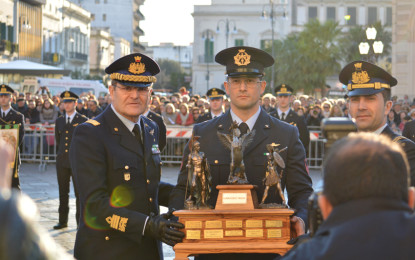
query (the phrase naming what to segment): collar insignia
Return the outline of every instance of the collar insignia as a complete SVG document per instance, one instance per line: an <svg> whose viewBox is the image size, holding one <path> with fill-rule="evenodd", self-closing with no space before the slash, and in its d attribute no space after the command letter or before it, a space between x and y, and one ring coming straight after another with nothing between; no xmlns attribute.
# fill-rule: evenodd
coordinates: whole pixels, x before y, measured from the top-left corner
<svg viewBox="0 0 415 260"><path fill-rule="evenodd" d="M362 84L366 83L370 81L370 78L367 72L362 70L362 63L356 63L354 64L356 71L357 72L353 72L352 75L352 82L355 84Z"/></svg>
<svg viewBox="0 0 415 260"><path fill-rule="evenodd" d="M239 51L238 49L238 55L237 53L234 57L235 64L239 66L245 66L249 64L250 64L250 60L251 56L246 53L244 49L240 49Z"/></svg>

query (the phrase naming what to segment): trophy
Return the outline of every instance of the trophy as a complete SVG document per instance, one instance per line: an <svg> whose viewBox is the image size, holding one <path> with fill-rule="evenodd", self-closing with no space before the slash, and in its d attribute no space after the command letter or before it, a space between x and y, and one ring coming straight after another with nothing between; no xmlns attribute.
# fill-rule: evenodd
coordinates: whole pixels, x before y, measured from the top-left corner
<svg viewBox="0 0 415 260"><path fill-rule="evenodd" d="M185 201L185 209L193 209L210 208L210 206L206 203L210 196L211 190L211 177L209 167L209 165L203 152L200 151L200 143L196 140L200 137L192 136L190 143L189 141L190 152L188 157L188 161L186 166L188 170L188 176L186 190L187 195L187 187L190 186L189 195Z"/></svg>
<svg viewBox="0 0 415 260"><path fill-rule="evenodd" d="M281 180L285 164L280 154L288 148L278 149L279 144L266 144L267 154L266 176L264 180L265 190L260 205L257 197L256 186L249 184L245 170L243 155L245 148L252 142L255 135L255 130L241 135L237 122L232 122L230 129L230 134L218 133L217 134L222 143L231 153L230 173L228 178L227 185L216 185L219 192L214 210L207 205L211 189L211 177L208 164L204 153L200 151L200 145L196 137L192 137L189 143L190 151L187 162L188 178L186 189L185 209L173 212L185 226L183 230L185 237L182 243L175 244L175 260L186 260L190 255L220 253L272 253L285 254L292 246L286 243L291 239L290 218L295 211L287 208L286 203L281 187ZM279 204L273 203L268 204L264 203L268 195L269 188L276 186L283 202Z"/></svg>

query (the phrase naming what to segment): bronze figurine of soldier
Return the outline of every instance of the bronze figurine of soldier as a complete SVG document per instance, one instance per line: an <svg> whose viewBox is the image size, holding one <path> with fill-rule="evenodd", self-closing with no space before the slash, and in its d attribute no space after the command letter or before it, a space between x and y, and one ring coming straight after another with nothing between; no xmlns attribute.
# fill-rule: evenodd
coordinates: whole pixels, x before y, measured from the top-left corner
<svg viewBox="0 0 415 260"><path fill-rule="evenodd" d="M210 208L207 202L210 196L211 188L211 177L210 172L209 165L205 156L203 152L200 151L200 144L197 140L197 137L193 137L189 144L191 152L189 153L188 160L186 167L188 168L188 184L190 187L189 195L185 202L185 206L187 209L191 209Z"/></svg>
<svg viewBox="0 0 415 260"><path fill-rule="evenodd" d="M281 208L281 207L285 208L287 207L285 198L282 189L281 185L281 181L283 174L283 170L285 167L284 161L280 155L281 152L285 151L288 148L286 147L280 150L277 148L280 144L271 143L273 144L266 144L266 148L268 152L267 155L267 166L266 175L264 179L265 188L263 196L260 205L261 208ZM265 204L265 201L268 195L269 187L276 186L282 200L282 204L277 204L273 203L269 204ZM278 173L278 165L281 169L282 172Z"/></svg>

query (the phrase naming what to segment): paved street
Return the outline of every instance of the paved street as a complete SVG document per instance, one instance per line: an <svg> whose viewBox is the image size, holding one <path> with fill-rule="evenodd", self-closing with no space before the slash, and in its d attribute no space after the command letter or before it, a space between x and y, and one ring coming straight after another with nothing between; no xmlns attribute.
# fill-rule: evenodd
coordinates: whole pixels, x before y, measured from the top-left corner
<svg viewBox="0 0 415 260"><path fill-rule="evenodd" d="M68 228L57 231L52 228L58 221L58 210L59 200L58 187L56 175L55 165L53 164L47 166L45 172L40 172L37 164L22 163L20 174L21 176L21 185L22 191L32 198L36 203L39 209L40 215L40 225L49 232L52 237L62 246L66 249L68 253L73 254L73 249L76 231L75 210L75 198L71 186L70 209ZM176 183L179 167L163 167L162 174L162 180L174 184ZM315 189L322 189L321 172L319 171L311 171L310 174L313 180L313 185ZM165 259L170 260L174 258L174 252L170 246L163 245ZM162 207L161 211L166 211L166 208Z"/></svg>

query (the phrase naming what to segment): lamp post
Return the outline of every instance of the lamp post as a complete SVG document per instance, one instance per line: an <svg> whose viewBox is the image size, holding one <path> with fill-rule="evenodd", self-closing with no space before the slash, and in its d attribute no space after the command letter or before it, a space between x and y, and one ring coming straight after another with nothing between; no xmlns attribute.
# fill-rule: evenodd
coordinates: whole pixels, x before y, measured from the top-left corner
<svg viewBox="0 0 415 260"><path fill-rule="evenodd" d="M202 38L205 42L205 51L204 60L206 64L207 69L206 80L207 87L206 91L209 90L209 86L210 74L209 68L210 58L211 58L209 54L210 47L210 43L214 41L214 40L213 36L210 30L207 30L203 33Z"/></svg>
<svg viewBox="0 0 415 260"><path fill-rule="evenodd" d="M220 33L220 29L219 27L222 22L225 26L226 44L226 48L228 48L229 33L237 33L237 29L236 26L235 21L227 19L225 20L222 19L218 21L217 26L216 33ZM230 27L233 23L233 28L232 32L230 31Z"/></svg>
<svg viewBox="0 0 415 260"><path fill-rule="evenodd" d="M378 56L383 52L384 45L382 41L376 41L376 37L377 33L376 29L373 27L368 27L366 31L367 42L361 42L359 45L359 51L361 55L367 55L367 60L376 63L377 61Z"/></svg>
<svg viewBox="0 0 415 260"><path fill-rule="evenodd" d="M277 17L281 17L285 18L287 15L285 7L287 6L286 0L280 0L280 4L276 4L275 5L274 0L270 0L268 5L264 5L261 17L267 20L267 16L266 7L270 8L269 9L269 16L271 24L271 33L272 31L271 38L271 44L272 52L271 54L274 59L275 55L274 37L275 31L275 21ZM275 78L275 74L274 63L271 68L271 87L273 90ZM278 8L278 7L283 10L278 12L277 12L276 8Z"/></svg>

